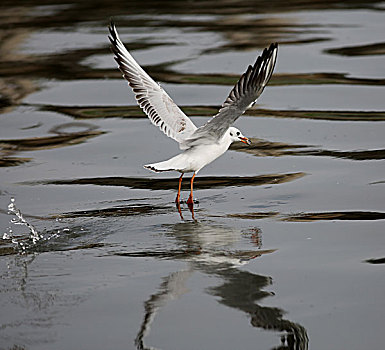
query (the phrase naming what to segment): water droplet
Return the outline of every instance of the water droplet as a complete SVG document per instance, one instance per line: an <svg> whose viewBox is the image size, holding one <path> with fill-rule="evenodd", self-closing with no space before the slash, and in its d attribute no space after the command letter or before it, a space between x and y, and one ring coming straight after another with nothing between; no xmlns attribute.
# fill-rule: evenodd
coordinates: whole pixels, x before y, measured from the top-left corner
<svg viewBox="0 0 385 350"><path fill-rule="evenodd" d="M30 232L29 239L32 243L34 245L41 239L43 238L43 235L39 234L35 227L24 218L20 210L16 207L15 202L15 197L11 197L8 207L9 214L13 214L14 216L10 221L11 224L18 225L23 225L28 228ZM2 237L7 236L12 239L12 243L15 244L16 248L21 249L23 254L24 251L25 253L27 248L29 248L30 244L21 242L21 239L25 239L25 237L19 236L13 237L12 230L10 227L7 234Z"/></svg>

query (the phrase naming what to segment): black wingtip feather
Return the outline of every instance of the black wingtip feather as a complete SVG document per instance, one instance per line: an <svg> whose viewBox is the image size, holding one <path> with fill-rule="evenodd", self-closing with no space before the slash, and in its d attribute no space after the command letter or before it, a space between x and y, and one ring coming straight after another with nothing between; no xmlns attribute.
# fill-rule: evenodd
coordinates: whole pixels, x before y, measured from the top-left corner
<svg viewBox="0 0 385 350"><path fill-rule="evenodd" d="M236 119L246 111L246 109L255 104L256 101L263 91L270 79L274 70L276 64L278 44L275 42L269 45L269 47L264 49L253 65L248 67L246 71L240 78L231 91L217 114L203 126L199 128L196 134L213 133L219 138L223 136L227 129L234 123Z"/></svg>
<svg viewBox="0 0 385 350"><path fill-rule="evenodd" d="M108 27L110 35L108 37L110 41L113 46L113 48L116 44L118 39L117 38L117 34L115 24L111 17L110 24ZM116 54L116 49L112 51Z"/></svg>
<svg viewBox="0 0 385 350"><path fill-rule="evenodd" d="M112 18L110 20L110 25L108 27L110 32L112 36L116 36L114 35L115 31L115 24Z"/></svg>

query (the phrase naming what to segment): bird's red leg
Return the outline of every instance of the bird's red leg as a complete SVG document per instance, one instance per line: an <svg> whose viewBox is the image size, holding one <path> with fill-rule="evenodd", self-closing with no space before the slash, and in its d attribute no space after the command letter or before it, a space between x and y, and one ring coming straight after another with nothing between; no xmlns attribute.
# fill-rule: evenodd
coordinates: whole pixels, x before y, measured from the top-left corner
<svg viewBox="0 0 385 350"><path fill-rule="evenodd" d="M194 207L193 203L188 203L188 207L191 213L192 217L193 220L196 221L194 213Z"/></svg>
<svg viewBox="0 0 385 350"><path fill-rule="evenodd" d="M175 203L179 204L180 202L180 195L182 180L182 178L184 174L182 173L179 179L179 183L177 196L175 200Z"/></svg>
<svg viewBox="0 0 385 350"><path fill-rule="evenodd" d="M184 220L182 213L181 208L180 202L176 202L176 207L180 216L181 220Z"/></svg>
<svg viewBox="0 0 385 350"><path fill-rule="evenodd" d="M191 179L191 190L190 195L187 201L187 204L193 204L193 182L196 174L194 172L194 174Z"/></svg>

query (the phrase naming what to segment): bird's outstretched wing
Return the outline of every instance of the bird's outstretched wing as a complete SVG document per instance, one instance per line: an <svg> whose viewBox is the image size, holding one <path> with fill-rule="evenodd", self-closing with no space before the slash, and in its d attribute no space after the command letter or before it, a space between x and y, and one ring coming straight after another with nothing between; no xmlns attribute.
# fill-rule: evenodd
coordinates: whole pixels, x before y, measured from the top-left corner
<svg viewBox="0 0 385 350"><path fill-rule="evenodd" d="M129 53L120 39L113 22L110 23L109 30L110 34L109 39L112 45L111 48L115 55L115 59L124 77L133 90L137 101L139 105L149 118L152 123L157 126L168 136L180 143L190 136L197 128L192 122L180 109L167 94L139 65Z"/></svg>
<svg viewBox="0 0 385 350"><path fill-rule="evenodd" d="M271 77L275 66L278 48L278 43L272 43L269 48L265 48L261 56L259 56L253 66L250 65L233 88L217 114L205 124L196 130L190 138L186 140L188 145L193 145L197 140L206 138L217 141L223 136L226 131L246 110L254 104L265 88Z"/></svg>

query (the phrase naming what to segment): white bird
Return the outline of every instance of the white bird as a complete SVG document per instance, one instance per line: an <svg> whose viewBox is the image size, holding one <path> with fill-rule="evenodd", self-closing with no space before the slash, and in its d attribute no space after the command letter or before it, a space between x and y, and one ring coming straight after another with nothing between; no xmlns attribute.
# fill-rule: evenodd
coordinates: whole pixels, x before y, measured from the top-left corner
<svg viewBox="0 0 385 350"><path fill-rule="evenodd" d="M246 71L233 88L217 114L205 124L198 129L193 123L172 100L159 84L154 81L140 66L129 53L120 39L113 21L109 27L111 47L123 76L131 87L135 95L137 102L153 124L159 127L165 134L179 143L179 147L183 152L168 160L143 166L155 172L174 171L180 172L178 192L175 202L179 205L182 180L184 173L193 172L190 195L187 201L189 205L193 205L193 182L196 175L202 168L226 152L232 142L239 141L250 145L250 140L237 129L231 126L247 109L253 105L261 94L272 75L276 62L278 47L278 43L272 43L269 48L265 48L261 56L259 56L253 66L249 65Z"/></svg>

